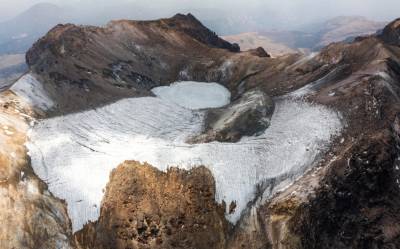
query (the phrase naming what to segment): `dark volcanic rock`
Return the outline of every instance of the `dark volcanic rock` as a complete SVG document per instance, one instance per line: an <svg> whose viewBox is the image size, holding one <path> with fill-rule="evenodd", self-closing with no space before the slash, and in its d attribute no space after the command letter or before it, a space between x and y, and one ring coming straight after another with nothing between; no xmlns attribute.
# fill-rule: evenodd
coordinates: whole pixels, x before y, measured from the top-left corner
<svg viewBox="0 0 400 249"><path fill-rule="evenodd" d="M204 167L196 168L188 171L172 168L164 173L147 164L143 165L132 161L121 165L112 172L102 204L100 219L96 222L88 225L75 236L81 248L93 248L98 249L155 248L166 249L170 248L199 249L225 248L228 223L225 219L224 214L225 207L215 203L215 183L210 171Z"/></svg>
<svg viewBox="0 0 400 249"><path fill-rule="evenodd" d="M396 19L396 20L392 22L385 27L382 32L379 36L382 40L389 44L394 45L400 46L400 19Z"/></svg>
<svg viewBox="0 0 400 249"><path fill-rule="evenodd" d="M250 136L257 135L265 131L269 127L271 118L274 111L274 104L271 98L263 92L259 90L253 90L245 93L237 100L226 107L216 109L212 109L208 111L206 119L206 126L204 134L198 136L191 139L189 142L194 143L201 143L214 141L225 142L236 142L243 136Z"/></svg>
<svg viewBox="0 0 400 249"><path fill-rule="evenodd" d="M240 48L238 44L232 44L220 38L217 34L201 24L202 23L191 14L189 13L188 15L178 14L172 18L166 20L168 26L174 29L182 31L190 36L203 43L212 47L226 49L232 52L240 52Z"/></svg>
<svg viewBox="0 0 400 249"><path fill-rule="evenodd" d="M305 210L303 214L300 229L303 235L302 240L303 248L324 248L328 249L353 248L399 248L400 244L400 207L399 172L395 169L399 166L398 155L398 140L386 130L369 137L364 138L355 145L354 153L350 158L347 165L338 166L327 179L326 184Z"/></svg>
<svg viewBox="0 0 400 249"><path fill-rule="evenodd" d="M257 47L259 48L249 50L248 52L251 52L249 53L255 56L262 57L271 57L265 50L265 49L261 47Z"/></svg>

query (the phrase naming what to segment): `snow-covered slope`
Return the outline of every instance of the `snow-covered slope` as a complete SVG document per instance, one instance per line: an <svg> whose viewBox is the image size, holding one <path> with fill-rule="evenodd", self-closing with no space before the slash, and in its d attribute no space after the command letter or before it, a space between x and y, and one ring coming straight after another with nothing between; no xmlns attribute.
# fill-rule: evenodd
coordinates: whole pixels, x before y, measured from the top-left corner
<svg viewBox="0 0 400 249"><path fill-rule="evenodd" d="M32 74L26 74L17 81L10 89L19 96L31 106L37 108L41 110L46 110L50 109L54 106L54 102L48 95L44 89L42 83L36 79Z"/></svg>
<svg viewBox="0 0 400 249"><path fill-rule="evenodd" d="M166 170L170 166L189 168L199 165L204 165L210 169L215 177L217 190L216 201L237 202L236 212L226 217L232 222L236 222L249 201L253 200L256 185L268 179L278 179L277 185L282 181L289 183L313 164L318 156L329 144L331 138L341 130L341 123L338 114L324 107L287 99L276 102L276 110L269 127L263 135L256 137L246 137L237 143L215 143L191 145L184 143L186 137L200 132L205 111L192 110L180 106L171 101L157 97L127 98L100 108L70 115L43 120L34 127L30 137L31 141L28 145L34 170L41 178L47 182L51 191L57 196L67 201L74 231L79 230L88 220L97 220L99 213L100 204L110 171L124 160L146 161L162 170ZM203 95L201 88L196 88L199 97ZM174 89L175 94L183 89ZM210 103L215 104L215 99L210 99ZM192 97L195 102L197 97Z"/></svg>

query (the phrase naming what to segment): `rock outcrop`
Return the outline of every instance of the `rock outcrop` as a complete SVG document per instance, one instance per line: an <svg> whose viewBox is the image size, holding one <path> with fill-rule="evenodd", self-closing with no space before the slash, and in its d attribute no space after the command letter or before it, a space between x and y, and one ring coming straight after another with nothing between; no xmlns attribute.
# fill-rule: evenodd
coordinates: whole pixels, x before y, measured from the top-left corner
<svg viewBox="0 0 400 249"><path fill-rule="evenodd" d="M379 36L382 40L389 44L399 46L400 44L400 19L396 19L396 20L392 22L384 28Z"/></svg>
<svg viewBox="0 0 400 249"><path fill-rule="evenodd" d="M33 119L29 106L25 106L14 94L1 92L0 113L0 220L0 248L8 249L15 248L27 249L34 248L56 248L69 249L73 247L71 223L67 213L66 203L54 197L48 190L45 182L44 182L36 176L31 167L29 157L25 146L29 124Z"/></svg>
<svg viewBox="0 0 400 249"><path fill-rule="evenodd" d="M132 161L127 161L114 170L111 174L102 205L100 218L97 222L89 224L75 236L80 248L113 249L138 248L169 248L196 249L225 248L227 232L229 225L224 216L225 207L215 203L215 184L210 171L204 167L195 168L189 171L172 168L165 173L147 164L142 164Z"/></svg>
<svg viewBox="0 0 400 249"><path fill-rule="evenodd" d="M257 47L259 48L251 49L250 48L249 53L255 56L262 57L271 57L265 50L265 49L261 47Z"/></svg>
<svg viewBox="0 0 400 249"><path fill-rule="evenodd" d="M226 107L208 110L203 134L190 139L189 142L194 143L201 143L214 141L225 142L237 142L242 136L251 136L261 134L269 127L271 118L274 111L274 104L271 98L263 92L259 90L253 90L245 93L237 100Z"/></svg>

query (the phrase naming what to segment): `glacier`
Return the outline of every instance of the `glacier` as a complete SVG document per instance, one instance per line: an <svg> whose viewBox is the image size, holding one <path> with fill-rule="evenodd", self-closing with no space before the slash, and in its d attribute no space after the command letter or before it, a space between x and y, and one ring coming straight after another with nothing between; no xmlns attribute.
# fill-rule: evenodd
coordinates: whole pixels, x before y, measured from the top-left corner
<svg viewBox="0 0 400 249"><path fill-rule="evenodd" d="M188 86L183 83L172 84L172 93L164 94L168 89L153 91L160 96L122 99L114 103L98 108L58 117L39 120L30 133L30 139L27 145L31 158L32 165L37 175L47 183L51 192L59 198L66 200L74 231L81 229L86 222L98 220L101 202L111 170L126 160L135 160L148 163L164 171L173 166L186 169L202 165L210 169L216 181L216 201L230 203L235 200L237 207L233 214L226 214L227 219L233 223L237 222L242 212L255 197L257 185L269 180L275 180L276 186L280 183L289 184L315 164L320 155L327 149L334 136L339 135L342 128L341 115L327 107L285 97L276 100L276 108L271 121L271 125L261 136L243 137L238 143L223 143L215 142L195 145L184 143L188 137L201 132L206 112L203 108L225 105L228 99L224 88ZM190 98L177 104L175 100L180 99L187 90L192 92ZM214 93L209 93L207 89L213 89ZM192 105L190 100L199 102Z"/></svg>

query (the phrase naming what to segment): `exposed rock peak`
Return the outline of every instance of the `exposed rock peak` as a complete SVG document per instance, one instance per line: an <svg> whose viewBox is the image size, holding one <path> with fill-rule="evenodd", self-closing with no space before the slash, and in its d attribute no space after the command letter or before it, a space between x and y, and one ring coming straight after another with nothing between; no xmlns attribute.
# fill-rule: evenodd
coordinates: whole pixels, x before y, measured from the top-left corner
<svg viewBox="0 0 400 249"><path fill-rule="evenodd" d="M178 19L176 20L182 19L180 20L190 21L198 23L200 23L200 22L195 16L190 13L187 14L187 15L179 13L174 16L173 15L173 19Z"/></svg>
<svg viewBox="0 0 400 249"><path fill-rule="evenodd" d="M220 48L226 49L232 52L240 52L240 47L236 44L232 44L220 38L217 34L206 27L194 16L190 13L186 15L182 14L176 14L173 18L169 19L165 19L169 27L176 28L182 31L188 35L201 42L207 45L215 47Z"/></svg>
<svg viewBox="0 0 400 249"><path fill-rule="evenodd" d="M384 28L382 32L379 36L382 40L392 45L400 45L400 18L399 18L390 23Z"/></svg>
<svg viewBox="0 0 400 249"><path fill-rule="evenodd" d="M226 49L232 52L240 52L240 47L236 44L232 44L220 38L217 34L206 27L193 15L189 13L188 15L182 14L177 14L171 18L168 18L151 21L138 21L124 20L112 21L106 26L112 29L119 25L130 24L134 26L139 25L154 25L164 29L172 30L184 33L189 36L202 43L209 46L219 48Z"/></svg>

